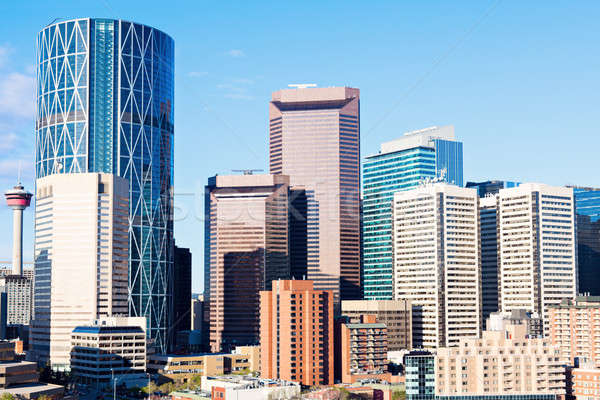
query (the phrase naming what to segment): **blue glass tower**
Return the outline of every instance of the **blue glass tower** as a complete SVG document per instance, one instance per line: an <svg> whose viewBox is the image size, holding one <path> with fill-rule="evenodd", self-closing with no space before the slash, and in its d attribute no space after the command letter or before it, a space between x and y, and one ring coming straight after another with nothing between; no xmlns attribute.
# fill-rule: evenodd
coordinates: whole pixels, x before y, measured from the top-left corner
<svg viewBox="0 0 600 400"><path fill-rule="evenodd" d="M394 192L407 190L416 187L422 179L444 176L445 181L463 186L463 165L462 142L454 140L454 131L452 126L445 127L435 127L408 133L400 139L382 144L380 153L365 158L363 169L362 234L362 244L363 261L362 272L363 298L372 300L393 299L392 227L391 204Z"/></svg>
<svg viewBox="0 0 600 400"><path fill-rule="evenodd" d="M521 184L518 182L511 181L493 180L488 181L480 182L467 182L466 187L469 188L476 188L478 192L478 196L482 198L489 194L498 194L500 189L517 187Z"/></svg>
<svg viewBox="0 0 600 400"><path fill-rule="evenodd" d="M581 293L589 293L594 296L600 296L600 188L595 188L573 187L575 199L576 213L577 251L578 279L578 291Z"/></svg>
<svg viewBox="0 0 600 400"><path fill-rule="evenodd" d="M147 320L147 335L155 340L159 351L167 351L170 340L172 320L173 252L173 154L174 42L167 34L148 26L121 20L85 18L58 22L44 28L37 37L36 177L40 178L53 174L96 172L112 173L128 179L130 188L129 239L129 311L131 316L145 316Z"/></svg>

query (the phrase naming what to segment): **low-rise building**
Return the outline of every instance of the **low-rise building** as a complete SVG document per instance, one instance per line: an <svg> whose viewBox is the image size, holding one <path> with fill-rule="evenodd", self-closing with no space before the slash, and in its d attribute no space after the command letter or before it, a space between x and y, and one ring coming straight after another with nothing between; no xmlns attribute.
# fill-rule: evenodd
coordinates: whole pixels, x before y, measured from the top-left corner
<svg viewBox="0 0 600 400"><path fill-rule="evenodd" d="M237 346L232 352L233 355L243 355L248 357L249 367L250 371L256 372L260 372L260 345L254 346Z"/></svg>
<svg viewBox="0 0 600 400"><path fill-rule="evenodd" d="M95 321L89 325L76 327L73 331L71 337L72 348L71 355L71 371L76 380L83 383L108 384L115 380L119 383L127 384L128 381L143 379L145 375L146 365L146 350L145 317L107 317Z"/></svg>
<svg viewBox="0 0 600 400"><path fill-rule="evenodd" d="M357 323L350 323L348 318L342 317L336 323L336 331L335 344L337 348L336 371L336 378L343 383L354 383L365 379L391 381L391 375L387 370L387 332L385 324L377 323L376 315L362 315Z"/></svg>
<svg viewBox="0 0 600 400"><path fill-rule="evenodd" d="M528 338L526 324L506 325L505 331L484 331L481 338L465 338L460 340L457 347L438 348L436 356L436 398L448 398L446 396L459 396L556 395L565 394L565 369L560 358L560 350L547 339L535 338Z"/></svg>
<svg viewBox="0 0 600 400"><path fill-rule="evenodd" d="M345 300L341 302L342 315L349 317L351 322L358 322L361 316L367 314L376 316L378 322L386 325L388 336L388 351L399 351L412 348L412 307L409 300Z"/></svg>
<svg viewBox="0 0 600 400"><path fill-rule="evenodd" d="M239 353L217 353L180 355L170 354L156 354L149 356L148 363L148 371L152 373L156 373L168 379L179 382L187 382L196 375L207 376L211 376L254 371L259 362L256 358L256 354L252 354L249 350L245 352L239 349ZM248 348L259 347L257 346L248 346Z"/></svg>
<svg viewBox="0 0 600 400"><path fill-rule="evenodd" d="M18 361L15 358L15 342L2 341L0 344L0 394L8 393L21 399L36 399L44 395L53 400L63 398L64 388L58 385L40 383L36 362Z"/></svg>
<svg viewBox="0 0 600 400"><path fill-rule="evenodd" d="M574 365L575 358L584 358L594 362L596 367L600 367L600 341L597 339L600 334L600 296L578 296L574 301L568 300L563 300L560 305L553 306L549 308L549 326L550 336L552 343L560 347L562 357L564 362Z"/></svg>
<svg viewBox="0 0 600 400"><path fill-rule="evenodd" d="M527 328L527 334L529 338L543 337L543 321L537 312L531 312L521 309L517 309L510 312L492 312L486 322L487 330L496 331L503 331L507 325L516 324L526 324Z"/></svg>
<svg viewBox="0 0 600 400"><path fill-rule="evenodd" d="M275 399L290 399L301 394L301 387L299 383L287 381L257 378L248 376L229 375L227 376L203 376L201 386L202 391L211 393L211 399L216 400L252 400Z"/></svg>

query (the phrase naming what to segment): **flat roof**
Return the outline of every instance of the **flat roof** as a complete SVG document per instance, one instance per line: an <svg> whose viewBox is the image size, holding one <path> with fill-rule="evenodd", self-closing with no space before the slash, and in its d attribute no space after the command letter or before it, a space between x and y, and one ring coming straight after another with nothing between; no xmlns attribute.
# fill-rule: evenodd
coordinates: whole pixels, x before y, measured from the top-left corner
<svg viewBox="0 0 600 400"><path fill-rule="evenodd" d="M358 324L354 324L350 323L351 324L346 324L347 327L351 329L359 329L378 328L386 328L386 325L383 323L369 323L365 324L365 323Z"/></svg>
<svg viewBox="0 0 600 400"><path fill-rule="evenodd" d="M43 393L53 391L64 391L64 387L59 385L39 383L30 384L19 386L15 386L1 390L5 393L9 393L17 395L27 395L41 392Z"/></svg>

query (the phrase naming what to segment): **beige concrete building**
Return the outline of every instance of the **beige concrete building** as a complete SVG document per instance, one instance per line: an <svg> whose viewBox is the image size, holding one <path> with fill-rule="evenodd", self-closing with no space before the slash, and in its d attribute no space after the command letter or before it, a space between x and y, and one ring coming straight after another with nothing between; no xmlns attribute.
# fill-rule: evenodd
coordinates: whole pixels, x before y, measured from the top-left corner
<svg viewBox="0 0 600 400"><path fill-rule="evenodd" d="M237 346L232 352L233 355L240 356L244 356L248 359L248 363L249 363L248 367L250 371L260 372L260 344L255 346Z"/></svg>
<svg viewBox="0 0 600 400"><path fill-rule="evenodd" d="M179 382L186 382L195 376L211 376L235 373L241 373L247 371L258 371L260 362L258 348L260 346L245 346L236 348L236 352L227 354L223 353L209 354L171 355L154 354L148 357L148 370L153 373L157 373L166 378Z"/></svg>
<svg viewBox="0 0 600 400"><path fill-rule="evenodd" d="M479 336L481 327L481 307L478 196L476 190L439 182L430 183L408 191L395 193L392 208L393 221L394 273L394 299L406 299L412 303L413 348L432 348L457 345L460 338Z"/></svg>
<svg viewBox="0 0 600 400"><path fill-rule="evenodd" d="M127 315L128 256L129 244L128 238L129 186L125 179L109 174L84 173L52 175L37 180L35 228L35 279L34 318L31 329L32 348L41 362L49 361L54 368L68 368L71 348L71 333L76 326L84 325L98 318L113 315Z"/></svg>
<svg viewBox="0 0 600 400"><path fill-rule="evenodd" d="M411 350L412 346L412 307L410 301L406 300L344 300L341 305L342 311L342 315L349 317L351 323L358 323L362 315L375 315L378 323L385 324L387 331L387 351Z"/></svg>
<svg viewBox="0 0 600 400"><path fill-rule="evenodd" d="M313 88L300 87L296 89L286 89L274 92L269 107L269 135L270 173L290 175L290 185L301 194L295 197L294 209L298 215L292 214L292 235L297 233L298 239L291 241L293 276L297 279L305 278L315 282L315 290L332 290L336 305L340 300L360 298L360 138L360 94L358 89L345 87Z"/></svg>
<svg viewBox="0 0 600 400"><path fill-rule="evenodd" d="M76 326L71 335L71 359L70 363L71 373L78 382L103 385L113 383L113 378L123 384L127 381L143 379L145 374L146 366L146 317L104 317L83 326Z"/></svg>
<svg viewBox="0 0 600 400"><path fill-rule="evenodd" d="M548 308L552 305L558 305L564 299L574 299L577 291L575 220L575 209L573 188L555 187L542 184L526 183L514 188L503 189L499 191L498 241L499 245L499 279L500 311L507 312L518 309L539 313L544 321L544 331L548 335Z"/></svg>
<svg viewBox="0 0 600 400"><path fill-rule="evenodd" d="M600 297L594 296L579 296L574 301L568 300L563 300L560 305L549 306L549 332L552 343L560 347L563 360L570 365L575 365L575 358L584 358L593 362L596 367L600 368Z"/></svg>
<svg viewBox="0 0 600 400"><path fill-rule="evenodd" d="M460 340L457 347L437 349L435 375L436 391L436 396L536 394L565 394L565 371L560 359L560 350L546 339L527 339L527 324L507 325L505 331L484 331L481 338L466 338Z"/></svg>
<svg viewBox="0 0 600 400"><path fill-rule="evenodd" d="M204 315L211 352L229 351L237 345L259 344L259 291L270 289L272 280L290 278L290 267L288 249L288 177L280 175L237 175L211 177L206 187L205 258L205 284L204 297L205 311Z"/></svg>

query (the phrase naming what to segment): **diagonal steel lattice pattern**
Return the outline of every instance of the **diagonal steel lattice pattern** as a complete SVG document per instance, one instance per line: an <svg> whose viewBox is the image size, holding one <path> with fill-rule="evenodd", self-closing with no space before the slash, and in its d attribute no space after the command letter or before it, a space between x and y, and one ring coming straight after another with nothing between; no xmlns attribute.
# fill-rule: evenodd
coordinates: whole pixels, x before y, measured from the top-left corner
<svg viewBox="0 0 600 400"><path fill-rule="evenodd" d="M94 172L113 173L128 179L130 184L129 242L129 308L131 316L146 316L148 337L155 339L159 351L167 352L171 338L173 267L173 154L174 42L167 34L150 27L126 21L106 19L79 19L59 22L44 28L37 37L36 178L52 174Z"/></svg>

